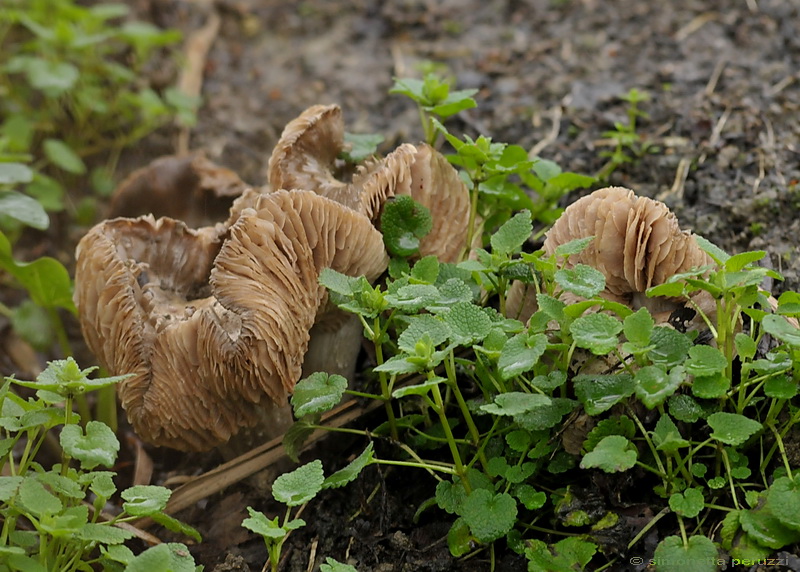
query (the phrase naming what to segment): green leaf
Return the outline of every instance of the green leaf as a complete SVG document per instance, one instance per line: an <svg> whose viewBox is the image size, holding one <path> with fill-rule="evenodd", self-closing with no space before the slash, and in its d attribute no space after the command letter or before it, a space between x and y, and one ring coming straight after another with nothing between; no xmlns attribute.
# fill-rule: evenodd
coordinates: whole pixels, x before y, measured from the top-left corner
<svg viewBox="0 0 800 572"><path fill-rule="evenodd" d="M693 518L697 517L704 507L704 499L702 489L698 488L689 488L682 492L674 493L669 497L669 506L674 512L686 518Z"/></svg>
<svg viewBox="0 0 800 572"><path fill-rule="evenodd" d="M72 284L67 270L61 263L51 257L42 257L28 263L17 262L12 258L11 246L5 235L0 231L0 268L5 269L26 289L34 302L38 305L48 308L60 307L68 310L73 313L78 313L72 300Z"/></svg>
<svg viewBox="0 0 800 572"><path fill-rule="evenodd" d="M71 425L65 426L60 435L60 442L66 454L79 460L83 469L91 470L100 465L112 467L116 459L120 444L114 432L104 423L97 421L89 421L86 426L84 435L83 429L78 425Z"/></svg>
<svg viewBox="0 0 800 572"><path fill-rule="evenodd" d="M11 162L0 162L0 185L11 185L19 183L29 183L33 178L33 171L27 166L21 163Z"/></svg>
<svg viewBox="0 0 800 572"><path fill-rule="evenodd" d="M330 557L326 557L326 562L321 564L320 565L320 572L358 572L356 568L350 565L341 563Z"/></svg>
<svg viewBox="0 0 800 572"><path fill-rule="evenodd" d="M540 394L516 392L506 392L496 396L493 403L484 405L480 407L481 410L494 415L507 416L514 416L519 415L540 407L549 406L552 402L550 397Z"/></svg>
<svg viewBox="0 0 800 572"><path fill-rule="evenodd" d="M623 331L628 341L638 346L643 347L650 345L650 340L654 325L654 321L652 316L646 308L640 308L638 311L626 317L623 321Z"/></svg>
<svg viewBox="0 0 800 572"><path fill-rule="evenodd" d="M364 468L373 462L374 457L373 444L370 442L362 453L344 468L332 474L323 481L322 488L338 488L355 480Z"/></svg>
<svg viewBox="0 0 800 572"><path fill-rule="evenodd" d="M164 543L149 548L134 558L125 568L125 572L195 572L196 564L188 549L185 545L177 543Z"/></svg>
<svg viewBox="0 0 800 572"><path fill-rule="evenodd" d="M23 477L19 476L0 476L0 501L7 502L16 495L19 488L23 481Z"/></svg>
<svg viewBox="0 0 800 572"><path fill-rule="evenodd" d="M517 516L517 504L513 497L507 493L494 494L490 491L485 489L478 489L472 491L464 500L461 510L461 514L469 526L471 531L478 541L488 543L505 536L515 524Z"/></svg>
<svg viewBox="0 0 800 572"><path fill-rule="evenodd" d="M684 369L680 366L674 368L668 373L660 366L645 366L638 370L633 377L636 385L635 390L636 395L648 409L652 409L660 405L669 397L674 394L684 380L685 376Z"/></svg>
<svg viewBox="0 0 800 572"><path fill-rule="evenodd" d="M470 532L469 526L464 518L459 517L453 524L448 532L447 539L449 550L452 556L459 557L467 553L473 549L474 539Z"/></svg>
<svg viewBox="0 0 800 572"><path fill-rule="evenodd" d="M573 269L561 269L556 272L554 276L555 281L565 290L584 298L592 298L600 293L605 287L605 277L603 273L589 266L582 264L577 264Z"/></svg>
<svg viewBox="0 0 800 572"><path fill-rule="evenodd" d="M47 309L37 305L31 299L26 299L16 307L12 309L11 320L14 331L37 350L46 351L54 343L56 334L51 316Z"/></svg>
<svg viewBox="0 0 800 572"><path fill-rule="evenodd" d="M658 572L715 572L718 568L717 563L719 559L717 549L709 538L699 535L695 535L688 538L687 546L684 545L680 536L670 536L661 541L655 549L654 557L658 563Z"/></svg>
<svg viewBox="0 0 800 572"><path fill-rule="evenodd" d="M397 399L411 395L427 395L432 388L447 380L439 376L434 376L434 377L427 379L424 383L405 386L393 390L392 395L393 398Z"/></svg>
<svg viewBox="0 0 800 572"><path fill-rule="evenodd" d="M384 206L381 216L381 229L387 249L394 256L406 257L411 256L417 252L419 248L420 240L432 229L432 220L430 212L425 206L418 203L409 196L405 195L397 195L392 201L388 201Z"/></svg>
<svg viewBox="0 0 800 572"><path fill-rule="evenodd" d="M623 327L622 323L612 316L601 313L595 313L582 316L574 320L570 326L570 331L576 344L580 347L588 349L597 355L603 355L611 353L617 346L619 342L618 336Z"/></svg>
<svg viewBox="0 0 800 572"><path fill-rule="evenodd" d="M45 155L49 160L57 166L66 171L73 174L84 174L86 171L86 167L83 161L67 144L60 140L56 139L46 139L43 144L42 148Z"/></svg>
<svg viewBox="0 0 800 572"><path fill-rule="evenodd" d="M739 331L735 336L734 340L737 353L741 360L745 360L753 358L755 356L757 349L757 345L754 339L750 336Z"/></svg>
<svg viewBox="0 0 800 572"><path fill-rule="evenodd" d="M294 410L295 417L300 418L306 415L320 413L328 411L338 404L347 388L348 382L343 376L324 372L316 372L301 380L297 383L291 400L291 404Z"/></svg>
<svg viewBox="0 0 800 572"><path fill-rule="evenodd" d="M724 266L725 271L730 272L737 272L741 270L746 266L764 258L766 255L766 251L750 251L748 252L744 252L731 256L725 261Z"/></svg>
<svg viewBox="0 0 800 572"><path fill-rule="evenodd" d="M561 257L565 257L582 252L595 237L592 236L576 239L575 239L564 244L557 246L555 251L555 255Z"/></svg>
<svg viewBox="0 0 800 572"><path fill-rule="evenodd" d="M647 357L655 364L670 367L683 363L692 345L691 340L685 335L671 328L660 326L656 326L652 332L650 342L655 347L647 353Z"/></svg>
<svg viewBox="0 0 800 572"><path fill-rule="evenodd" d="M7 190L0 190L0 213L10 217L36 229L43 230L49 226L49 217L38 201L32 198L15 191Z"/></svg>
<svg viewBox="0 0 800 572"><path fill-rule="evenodd" d="M524 428L530 431L536 431L550 428L555 426L560 423L563 416L574 410L578 403L573 400L564 398L551 398L552 402L550 406L546 407L536 408L521 414L514 416L514 421Z"/></svg>
<svg viewBox="0 0 800 572"><path fill-rule="evenodd" d="M673 395L669 400L668 406L671 415L680 421L689 423L693 423L706 416L707 412L703 408L695 399L688 395L681 394L679 395Z"/></svg>
<svg viewBox="0 0 800 572"><path fill-rule="evenodd" d="M785 526L795 531L800 531L800 483L796 476L794 481L788 477L780 477L775 479L766 492L766 503L765 508L769 511Z"/></svg>
<svg viewBox="0 0 800 572"><path fill-rule="evenodd" d="M68 91L74 86L80 75L79 69L74 65L68 62L62 61L52 61L41 58L29 58L26 67L25 72L31 85L35 88L44 92L51 97L56 97Z"/></svg>
<svg viewBox="0 0 800 572"><path fill-rule="evenodd" d="M583 405L587 413L593 417L609 409L617 403L633 394L635 387L635 382L631 375L625 373L606 375L577 375L573 381L576 395Z"/></svg>
<svg viewBox="0 0 800 572"><path fill-rule="evenodd" d="M504 346L498 361L498 367L502 378L506 380L531 370L539 361L547 347L547 338L545 334L539 334L529 335L523 332L509 339Z"/></svg>
<svg viewBox="0 0 800 572"><path fill-rule="evenodd" d="M280 476L274 481L272 492L274 499L290 507L304 504L316 496L322 488L324 478L321 460L316 460L299 467L293 471Z"/></svg>
<svg viewBox="0 0 800 572"><path fill-rule="evenodd" d="M703 237L695 234L695 239L699 246L715 260L719 264L724 264L732 257L723 250Z"/></svg>
<svg viewBox="0 0 800 572"><path fill-rule="evenodd" d="M800 531L788 528L770 511L764 506L740 512L739 519L742 529L761 545L774 549L779 549L790 544L800 541Z"/></svg>
<svg viewBox="0 0 800 572"><path fill-rule="evenodd" d="M409 326L398 336L398 347L402 350L414 354L418 343L426 336L433 347L437 346L443 343L450 337L451 333L449 328L445 322L431 315L424 314L417 316L413 316L409 318Z"/></svg>
<svg viewBox="0 0 800 572"><path fill-rule="evenodd" d="M526 241L530 238L532 231L532 219L529 211L525 210L518 213L506 222L491 236L490 243L494 254L506 255L510 255L519 250Z"/></svg>
<svg viewBox="0 0 800 572"><path fill-rule="evenodd" d="M785 375L778 375L778 376L768 378L764 385L764 393L769 397L777 399L790 399L798 394L798 383Z"/></svg>
<svg viewBox="0 0 800 572"><path fill-rule="evenodd" d="M718 412L709 416L707 421L709 425L713 430L711 437L719 441L732 446L737 446L742 444L755 434L762 429L762 424L743 415L725 412Z"/></svg>
<svg viewBox="0 0 800 572"><path fill-rule="evenodd" d="M164 487L152 485L137 485L122 491L121 496L125 502L123 504L123 508L129 515L138 517L151 516L156 513L163 511L173 491Z"/></svg>
<svg viewBox="0 0 800 572"><path fill-rule="evenodd" d="M634 422L627 416L623 415L621 416L600 420L597 424L588 434L582 445L583 449L587 452L591 452L604 437L612 435L620 435L629 439L633 438L636 432L636 428Z"/></svg>
<svg viewBox="0 0 800 572"><path fill-rule="evenodd" d="M356 134L344 132L344 141L346 150L345 156L350 162L358 163L363 161L376 153L378 145L384 141L384 137L379 134Z"/></svg>
<svg viewBox="0 0 800 572"><path fill-rule="evenodd" d="M765 332L795 348L800 348L800 330L789 323L784 317L773 314L767 314L762 320L762 326Z"/></svg>
<svg viewBox="0 0 800 572"><path fill-rule="evenodd" d="M695 377L691 387L693 395L706 399L713 399L723 397L731 387L731 379L723 373L716 373L718 374L707 376L701 376Z"/></svg>
<svg viewBox="0 0 800 572"><path fill-rule="evenodd" d="M442 314L443 321L449 326L451 341L460 345L468 346L485 338L491 330L493 324L487 313L474 304L467 302L456 302L447 312Z"/></svg>
<svg viewBox="0 0 800 572"><path fill-rule="evenodd" d="M192 538L198 543L202 541L202 537L198 531L189 525L182 522L172 517L165 513L157 512L150 515L150 517L153 521L167 529L178 534Z"/></svg>
<svg viewBox="0 0 800 572"><path fill-rule="evenodd" d="M136 535L131 531L105 524L86 522L75 535L86 542L94 542L106 545L119 545L132 538Z"/></svg>
<svg viewBox="0 0 800 572"><path fill-rule="evenodd" d="M727 366L727 360L724 354L716 348L705 345L694 345L689 350L689 358L686 362L687 373L697 376L711 376L715 374L723 372Z"/></svg>
<svg viewBox="0 0 800 572"><path fill-rule="evenodd" d="M677 426L667 414L663 414L657 422L653 432L653 440L657 450L662 450L669 454L674 454L679 449L690 445L689 441L683 439Z"/></svg>
<svg viewBox="0 0 800 572"><path fill-rule="evenodd" d="M278 524L278 517L269 520L262 512L254 510L252 507L247 507L250 517L243 520L241 526L253 532L262 536L265 540L275 540L280 539L286 536L287 530Z"/></svg>
<svg viewBox="0 0 800 572"><path fill-rule="evenodd" d="M49 391L63 396L84 394L89 391L99 389L110 386L131 376L126 375L92 379L88 378L89 374L98 368L94 366L81 370L74 358L70 357L64 360L54 360L48 363L48 367L38 375L35 382L28 382L12 379L15 384L41 391Z"/></svg>
<svg viewBox="0 0 800 572"><path fill-rule="evenodd" d="M598 468L609 473L626 471L635 465L638 455L636 448L628 439L620 435L612 435L603 438L595 447L595 448L584 456L579 466L584 469L593 468Z"/></svg>
<svg viewBox="0 0 800 572"><path fill-rule="evenodd" d="M547 500L547 494L542 491L538 491L530 485L522 483L513 488L513 495L529 510L536 510L544 506Z"/></svg>
<svg viewBox="0 0 800 572"><path fill-rule="evenodd" d="M58 498L45 488L43 484L36 478L25 478L17 491L17 497L20 504L33 514L37 516L51 515L60 513L63 509L63 504Z"/></svg>

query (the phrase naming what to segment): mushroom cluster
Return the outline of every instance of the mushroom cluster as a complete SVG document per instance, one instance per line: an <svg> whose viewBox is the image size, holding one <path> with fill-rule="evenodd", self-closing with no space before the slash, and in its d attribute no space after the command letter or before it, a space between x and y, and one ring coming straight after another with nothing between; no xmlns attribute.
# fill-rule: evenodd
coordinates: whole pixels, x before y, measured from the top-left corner
<svg viewBox="0 0 800 572"><path fill-rule="evenodd" d="M97 224L79 243L76 254L75 299L85 340L97 359L112 374L134 374L117 386L121 402L134 429L144 441L183 450L206 450L224 443L242 428L261 423L266 409L286 406L287 397L304 372L313 331L323 335L346 321L327 305L327 292L317 281L324 267L373 281L386 270L388 259L377 222L384 202L393 195L408 194L431 209L435 228L422 244L421 254L434 254L445 260L455 260L464 248L469 207L468 191L444 157L428 146L403 145L383 159L372 160L357 169L349 182L337 178L337 158L344 147L342 115L338 106L314 106L287 126L269 162L269 186L249 188L233 172L217 167L201 157L166 157L131 175L120 187L112 203L116 217ZM336 360L349 353L336 347L322 351ZM348 338L359 347L359 336L345 334L337 339ZM180 197L174 207L168 197ZM228 217L218 207L221 200Z"/></svg>
<svg viewBox="0 0 800 572"><path fill-rule="evenodd" d="M558 246L573 240L593 236L594 238L582 252L569 256L565 264L568 269L580 263L599 269L605 277L605 289L599 294L604 298L625 304L635 309L647 306L659 323L667 322L674 311L685 306L688 300L680 298L647 297L645 293L650 287L664 283L670 276L713 263L713 259L699 247L693 234L681 230L674 214L661 202L645 197L636 196L631 190L619 187L608 187L591 193L570 205L547 233L543 247L547 255L554 254ZM509 293L507 305L509 315L525 320L536 310L535 292L521 283L514 283ZM714 302L706 291L699 291L691 300L705 312L712 310ZM577 296L566 292L563 297L568 302L577 301Z"/></svg>

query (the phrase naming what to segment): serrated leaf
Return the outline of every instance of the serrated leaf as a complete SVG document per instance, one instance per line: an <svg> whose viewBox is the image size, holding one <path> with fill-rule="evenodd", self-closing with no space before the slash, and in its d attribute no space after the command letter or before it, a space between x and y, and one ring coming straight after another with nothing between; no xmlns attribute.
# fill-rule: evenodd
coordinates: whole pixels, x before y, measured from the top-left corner
<svg viewBox="0 0 800 572"><path fill-rule="evenodd" d="M38 516L58 514L63 510L63 504L57 497L47 490L41 482L35 478L26 478L19 487L17 491L17 498L20 504L33 514Z"/></svg>
<svg viewBox="0 0 800 572"><path fill-rule="evenodd" d="M272 492L274 498L290 507L304 504L316 496L322 488L324 478L321 460L316 460L299 467L291 472L282 474L274 481Z"/></svg>
<svg viewBox="0 0 800 572"><path fill-rule="evenodd" d="M407 385L393 390L392 395L393 398L397 399L411 395L427 395L432 388L447 380L445 378L438 376L434 376L419 384Z"/></svg>
<svg viewBox="0 0 800 572"><path fill-rule="evenodd" d="M362 453L344 468L337 471L328 477L323 481L322 488L338 488L355 480L366 466L372 463L374 458L373 443L370 442Z"/></svg>
<svg viewBox="0 0 800 572"><path fill-rule="evenodd" d="M769 334L785 343L796 348L800 348L800 330L792 325L782 316L771 314L767 314L762 320L762 328Z"/></svg>
<svg viewBox="0 0 800 572"><path fill-rule="evenodd" d="M377 148L385 139L381 134L356 134L344 132L344 142L347 150L345 154L348 159L352 162L358 163L363 161L373 155L377 152Z"/></svg>
<svg viewBox="0 0 800 572"><path fill-rule="evenodd" d="M415 353L416 344L422 340L424 336L428 336L432 345L437 346L443 343L450 337L451 333L449 328L446 323L432 315L424 314L425 315L414 316L410 318L408 327L402 332L398 338L398 347L402 350L411 353Z"/></svg>
<svg viewBox="0 0 800 572"><path fill-rule="evenodd" d="M585 455L580 463L580 467L584 469L593 468L598 468L609 473L626 471L635 465L638 455L636 448L628 439L620 435L612 435L603 438L594 449Z"/></svg>
<svg viewBox="0 0 800 572"><path fill-rule="evenodd" d="M516 392L507 392L496 396L493 403L484 405L480 407L481 410L494 415L507 416L513 416L520 415L537 408L549 406L552 402L550 397L539 394Z"/></svg>
<svg viewBox="0 0 800 572"><path fill-rule="evenodd" d="M241 526L253 532L262 536L265 540L270 539L280 539L286 536L287 530L279 525L277 516L270 520L262 513L253 509L252 507L247 507L250 517L243 519Z"/></svg>
<svg viewBox="0 0 800 572"><path fill-rule="evenodd" d="M191 554L185 545L177 543L163 543L149 548L134 558L125 568L126 572L195 572L196 564Z"/></svg>
<svg viewBox="0 0 800 572"><path fill-rule="evenodd" d="M539 361L547 347L547 338L545 334L537 334L529 335L524 332L513 336L504 346L498 361L498 366L502 378L506 380L531 370Z"/></svg>
<svg viewBox="0 0 800 572"><path fill-rule="evenodd" d="M593 417L609 409L614 405L629 396L635 391L635 383L631 374L621 373L608 375L577 375L573 381L576 395L583 405L587 413Z"/></svg>
<svg viewBox="0 0 800 572"><path fill-rule="evenodd" d="M514 416L514 421L522 427L530 431L537 431L553 427L560 423L564 415L574 410L578 403L573 400L564 398L551 398L551 405L546 407L535 408L519 415Z"/></svg>
<svg viewBox="0 0 800 572"><path fill-rule="evenodd" d="M741 332L740 332L735 335L734 340L735 345L738 356L743 360L750 359L755 356L757 349L757 345L754 339L750 336Z"/></svg>
<svg viewBox="0 0 800 572"><path fill-rule="evenodd" d="M117 545L122 544L136 535L131 531L103 524L89 522L83 525L76 535L79 538L88 542L94 542L106 545Z"/></svg>
<svg viewBox="0 0 800 572"><path fill-rule="evenodd" d="M295 422L284 434L282 444L287 456L296 463L299 462L299 455L302 450L306 440L315 430L314 424L301 420Z"/></svg>
<svg viewBox="0 0 800 572"><path fill-rule="evenodd" d="M678 449L691 445L687 440L683 439L677 426L667 414L663 414L659 419L653 431L653 440L657 450L662 450L669 454L675 454Z"/></svg>
<svg viewBox="0 0 800 572"><path fill-rule="evenodd" d="M60 443L66 454L80 461L82 467L87 470L91 470L100 465L111 467L115 463L120 444L114 432L104 423L97 421L89 421L86 426L84 435L83 429L77 425L67 425L62 431L60 437Z"/></svg>
<svg viewBox="0 0 800 572"><path fill-rule="evenodd" d="M780 477L775 479L766 492L766 508L785 526L796 531L800 531L800 482L799 484L796 476L794 481L788 477Z"/></svg>
<svg viewBox="0 0 800 572"><path fill-rule="evenodd" d="M621 416L600 420L595 427L591 429L583 443L582 448L587 452L592 451L601 440L607 436L614 435L620 435L629 439L633 438L636 432L634 422L627 416L623 415Z"/></svg>
<svg viewBox="0 0 800 572"><path fill-rule="evenodd" d="M172 493L170 489L164 487L152 485L137 485L122 491L121 495L124 501L123 508L129 515L138 517L151 516L156 513L164 510Z"/></svg>
<svg viewBox="0 0 800 572"><path fill-rule="evenodd" d="M326 562L321 564L320 565L320 572L358 572L356 568L348 564L341 563L330 557L326 557Z"/></svg>
<svg viewBox="0 0 800 572"><path fill-rule="evenodd" d="M654 324L654 320L649 311L645 308L641 308L634 313L626 317L623 321L623 331L627 340L632 343L642 347L647 347L650 343L650 338L653 331Z"/></svg>
<svg viewBox="0 0 800 572"><path fill-rule="evenodd" d="M683 363L692 345L691 340L685 335L671 328L661 326L657 326L652 330L650 343L655 347L647 352L647 356L653 363L670 367Z"/></svg>
<svg viewBox="0 0 800 572"><path fill-rule="evenodd" d="M716 572L718 556L717 549L709 538L699 535L695 535L688 538L687 546L685 548L680 536L670 536L661 541L655 549L654 557L659 563L658 568L659 572Z"/></svg>
<svg viewBox="0 0 800 572"><path fill-rule="evenodd" d="M491 237L490 241L493 253L503 255L509 255L520 249L525 242L531 236L532 230L532 221L530 212L525 210L516 214L502 225Z"/></svg>
<svg viewBox="0 0 800 572"><path fill-rule="evenodd" d="M703 408L695 399L688 395L681 394L679 395L673 395L669 400L668 405L670 414L677 419L684 422L693 423L707 415L706 411Z"/></svg>
<svg viewBox="0 0 800 572"><path fill-rule="evenodd" d="M686 369L688 373L697 376L711 376L718 373L722 373L728 365L725 355L718 349L710 346L702 345L694 345L689 350L689 358L686 362Z"/></svg>
<svg viewBox="0 0 800 572"><path fill-rule="evenodd" d="M603 355L611 353L617 346L619 342L618 336L623 327L621 322L608 314L596 313L582 316L574 320L570 326L570 332L575 342L578 346L589 350L596 355Z"/></svg>
<svg viewBox="0 0 800 572"><path fill-rule="evenodd" d="M472 491L465 499L461 508L461 514L476 539L485 543L491 542L505 536L515 524L517 516L517 504L513 497L507 493L494 494L490 491L485 489L478 489Z"/></svg>
<svg viewBox="0 0 800 572"><path fill-rule="evenodd" d="M468 302L456 302L448 312L442 314L443 321L449 326L450 332L450 339L455 343L462 345L469 345L482 340L488 335L491 330L493 324L487 313L483 311L480 307Z"/></svg>
<svg viewBox="0 0 800 572"><path fill-rule="evenodd" d="M682 492L674 493L669 497L669 506L674 512L686 518L693 518L697 517L704 507L704 500L702 490L698 488L689 488Z"/></svg>
<svg viewBox="0 0 800 572"><path fill-rule="evenodd" d="M678 389L684 380L685 376L684 369L680 366L674 368L667 373L661 366L644 366L635 373L634 378L636 395L640 400L648 409L652 409L660 405Z"/></svg>
<svg viewBox="0 0 800 572"><path fill-rule="evenodd" d="M576 239L575 239L563 244L557 246L555 252L555 256L564 256L564 257L582 252L595 237L592 236Z"/></svg>
<svg viewBox="0 0 800 572"><path fill-rule="evenodd" d="M762 424L743 415L725 412L718 412L709 416L707 420L708 424L713 430L711 437L719 441L732 446L737 446L742 444L755 434L762 429Z"/></svg>
<svg viewBox="0 0 800 572"><path fill-rule="evenodd" d="M512 489L515 497L529 510L536 510L544 506L547 500L547 494L542 491L537 491L533 486L526 484L519 484Z"/></svg>
<svg viewBox="0 0 800 572"><path fill-rule="evenodd" d="M758 508L742 511L739 516L740 525L744 531L760 544L773 549L779 549L790 544L800 541L800 531L791 529L783 525L781 521L763 506Z"/></svg>
<svg viewBox="0 0 800 572"><path fill-rule="evenodd" d="M432 228L432 220L430 212L425 206L418 203L407 195L396 195L392 201L388 201L384 206L381 216L381 229L387 249L393 256L408 257L418 252L420 241Z"/></svg>
<svg viewBox="0 0 800 572"><path fill-rule="evenodd" d="M343 376L324 372L315 372L297 383L295 387L291 402L296 417L300 418L306 415L327 412L338 404L347 388L348 382Z"/></svg>
<svg viewBox="0 0 800 572"><path fill-rule="evenodd" d="M768 378L764 385L764 393L769 397L777 399L790 399L798 394L798 383L785 375L778 375L778 376Z"/></svg>
<svg viewBox="0 0 800 572"><path fill-rule="evenodd" d="M605 277L603 273L592 267L582 264L578 264L573 268L569 269L567 268L558 270L554 276L555 282L565 290L584 298L592 298L601 292L605 287Z"/></svg>

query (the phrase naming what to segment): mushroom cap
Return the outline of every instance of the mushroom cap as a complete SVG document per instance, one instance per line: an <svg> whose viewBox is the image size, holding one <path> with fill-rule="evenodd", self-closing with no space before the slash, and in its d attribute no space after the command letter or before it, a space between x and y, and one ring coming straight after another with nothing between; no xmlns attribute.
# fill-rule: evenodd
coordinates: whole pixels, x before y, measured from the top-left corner
<svg viewBox="0 0 800 572"><path fill-rule="evenodd" d="M431 210L433 229L420 243L420 255L434 255L447 262L456 261L464 251L470 212L470 197L466 186L444 156L428 145L403 144L384 158L369 160L359 166L350 183L335 178L336 159L344 148L344 125L340 108L335 105L317 105L308 109L286 126L269 162L269 181L273 189L300 189L311 190L365 214L377 225L385 200L405 193Z"/></svg>
<svg viewBox="0 0 800 572"><path fill-rule="evenodd" d="M334 177L335 164L338 156L344 148L344 124L340 107L336 105L316 105L307 109L286 125L268 163L268 180L273 189L299 189L310 190L352 208L358 204L358 191L348 184Z"/></svg>
<svg viewBox="0 0 800 572"><path fill-rule="evenodd" d="M114 219L98 224L78 245L75 295L85 339L100 362L113 374L134 373L132 377L121 382L117 390L135 431L148 442L186 450L206 450L227 441L239 428L257 423L259 404L284 402L300 376L311 328L327 293L317 280L322 268L329 267L350 275L365 275L372 280L384 271L388 261L380 235L366 217L325 198L307 191L283 191L261 196L254 208L245 209L223 237L216 229L189 230L182 222L162 218Z"/></svg>
<svg viewBox="0 0 800 572"><path fill-rule="evenodd" d="M169 217L181 220L193 228L215 224L225 218L232 203L248 187L235 172L215 164L201 154L184 156L166 156L155 160L148 165L131 173L114 191L109 209L108 218L129 217L151 214L155 217Z"/></svg>
<svg viewBox="0 0 800 572"><path fill-rule="evenodd" d="M567 262L570 267L582 263L598 269L606 276L606 289L611 295L624 296L644 292L650 287L662 283L674 274L685 272L695 267L713 264L713 260L699 246L691 233L681 230L676 217L663 203L646 197L637 197L631 190L619 187L608 187L581 198L569 206L546 234L543 250L551 256L558 246L575 239L591 236L596 237L582 252L570 256Z"/></svg>
<svg viewBox="0 0 800 572"><path fill-rule="evenodd" d="M543 248L547 255L553 255L557 247L573 240L594 236L594 240L580 253L569 256L565 266L570 268L580 263L599 269L606 278L605 290L599 294L607 299L626 304L634 308L646 306L660 323L667 321L674 310L684 305L687 300L662 297L648 298L644 293L652 286L664 283L670 276L713 263L713 259L699 247L693 234L681 230L674 214L662 203L646 197L638 197L631 190L619 187L608 187L593 192L568 206L546 235ZM520 283L514 283L509 291L507 311L525 320L536 310L535 290ZM692 299L706 314L714 308L714 301L707 292L701 291L692 295ZM561 298L568 303L578 301L579 297L567 292Z"/></svg>

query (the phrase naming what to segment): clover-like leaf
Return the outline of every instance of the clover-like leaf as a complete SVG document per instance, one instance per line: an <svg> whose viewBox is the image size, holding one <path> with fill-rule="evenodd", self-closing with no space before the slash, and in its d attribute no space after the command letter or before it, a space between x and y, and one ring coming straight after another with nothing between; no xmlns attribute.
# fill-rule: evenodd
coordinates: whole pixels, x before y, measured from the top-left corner
<svg viewBox="0 0 800 572"><path fill-rule="evenodd" d="M306 415L320 413L330 410L339 403L347 387L347 381L343 376L324 372L316 372L301 380L296 384L291 401L295 416L299 418Z"/></svg>
<svg viewBox="0 0 800 572"><path fill-rule="evenodd" d="M517 503L509 493L501 493L495 494L485 489L478 489L472 491L463 502L461 509L461 514L469 526L475 538L484 543L492 542L506 535L515 524L517 516Z"/></svg>
<svg viewBox="0 0 800 572"><path fill-rule="evenodd" d="M689 488L682 492L673 493L669 499L669 506L674 512L686 518L696 518L704 507L704 499L701 488Z"/></svg>
<svg viewBox="0 0 800 572"><path fill-rule="evenodd" d="M737 446L742 444L763 428L761 423L744 415L725 412L718 412L709 416L707 420L709 425L713 430L711 437L719 441L732 446Z"/></svg>
<svg viewBox="0 0 800 572"><path fill-rule="evenodd" d="M290 507L304 504L316 496L322 488L324 477L321 460L316 460L299 467L291 472L283 474L276 479L273 485L272 494L276 500L285 504Z"/></svg>
<svg viewBox="0 0 800 572"><path fill-rule="evenodd" d="M709 538L701 535L694 535L689 538L685 547L680 536L670 536L661 541L656 548L654 557L659 563L658 568L659 572L714 572L718 569L717 562L718 558L717 549Z"/></svg>
<svg viewBox="0 0 800 572"><path fill-rule="evenodd" d="M68 425L63 428L60 437L60 443L66 454L79 460L84 469L90 470L100 465L112 467L116 459L120 444L114 432L104 423L97 421L89 421L86 426L84 435L83 429L78 425Z"/></svg>
<svg viewBox="0 0 800 572"><path fill-rule="evenodd" d="M598 468L609 473L625 471L631 468L635 465L638 455L636 448L628 439L620 435L612 435L604 438L595 446L595 448L584 456L580 464L581 468Z"/></svg>

